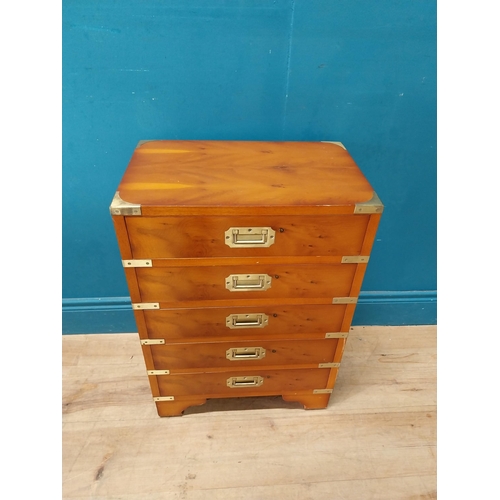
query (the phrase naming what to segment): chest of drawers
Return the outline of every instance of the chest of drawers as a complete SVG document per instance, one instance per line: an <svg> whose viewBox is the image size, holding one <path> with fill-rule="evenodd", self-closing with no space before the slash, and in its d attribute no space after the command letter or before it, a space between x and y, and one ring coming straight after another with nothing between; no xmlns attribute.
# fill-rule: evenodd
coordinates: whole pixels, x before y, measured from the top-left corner
<svg viewBox="0 0 500 500"><path fill-rule="evenodd" d="M179 415L190 406L203 404L209 398L221 398L281 395L286 401L298 401L307 409L326 408L332 392L383 207L381 201L341 143L319 142L174 141L142 141L136 148L115 195L110 208L134 312L152 394L159 416Z"/></svg>

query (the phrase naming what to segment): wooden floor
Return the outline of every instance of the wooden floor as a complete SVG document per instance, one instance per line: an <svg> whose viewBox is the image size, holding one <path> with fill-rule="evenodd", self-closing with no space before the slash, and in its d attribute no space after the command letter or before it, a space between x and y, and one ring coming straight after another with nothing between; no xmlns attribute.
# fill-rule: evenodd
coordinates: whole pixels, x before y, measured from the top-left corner
<svg viewBox="0 0 500 500"><path fill-rule="evenodd" d="M411 500L436 498L436 326L419 327L358 327L351 330L335 389L327 409L306 411L277 397L209 401L205 406L188 409L182 417L159 418L152 401L137 334L63 335L63 499L158 500L162 499L215 500L319 500Z"/></svg>

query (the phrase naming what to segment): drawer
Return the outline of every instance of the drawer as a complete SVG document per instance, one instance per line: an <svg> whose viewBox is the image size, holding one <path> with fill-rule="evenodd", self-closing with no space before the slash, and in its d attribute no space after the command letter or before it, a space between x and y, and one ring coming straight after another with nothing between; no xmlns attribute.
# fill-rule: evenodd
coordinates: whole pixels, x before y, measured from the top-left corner
<svg viewBox="0 0 500 500"><path fill-rule="evenodd" d="M239 397L251 395L280 395L288 392L320 389L325 388L330 374L331 369L321 368L316 369L299 369L267 370L263 369L240 371L233 371L210 373L186 374L174 374L157 377L160 396L188 396L221 397L228 396Z"/></svg>
<svg viewBox="0 0 500 500"><path fill-rule="evenodd" d="M359 255L361 250L369 219L368 215L334 215L330 216L294 216L230 217L128 217L126 221L133 258L138 259L222 257L269 256L330 256Z"/></svg>
<svg viewBox="0 0 500 500"><path fill-rule="evenodd" d="M136 274L142 302L168 302L230 299L234 300L294 298L341 297L349 295L357 264L336 264L324 265L318 264L290 265L266 264L245 266L233 265L221 266L136 268Z"/></svg>
<svg viewBox="0 0 500 500"><path fill-rule="evenodd" d="M150 310L146 310L137 314L143 314L149 338L164 339L168 342L180 342L192 339L214 340L250 338L254 339L279 338L289 338L294 335L301 334L319 334L323 336L329 332L339 332L343 321L346 305L293 305L289 306L272 304L258 307L220 307Z"/></svg>
<svg viewBox="0 0 500 500"><path fill-rule="evenodd" d="M285 340L257 341L253 340L203 343L152 345L150 347L155 369L172 371L179 370L199 371L216 368L231 369L238 369L244 367L258 367L306 365L313 366L317 368L319 364L332 362L339 339L328 339L326 340Z"/></svg>

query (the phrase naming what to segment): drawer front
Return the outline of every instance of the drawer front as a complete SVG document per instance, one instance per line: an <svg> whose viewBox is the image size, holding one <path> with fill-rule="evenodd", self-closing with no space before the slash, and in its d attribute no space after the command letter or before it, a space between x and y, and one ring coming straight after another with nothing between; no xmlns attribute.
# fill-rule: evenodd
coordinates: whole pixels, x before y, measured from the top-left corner
<svg viewBox="0 0 500 500"><path fill-rule="evenodd" d="M274 304L257 307L235 307L146 310L142 312L146 323L149 338L164 339L168 342L179 342L195 339L214 340L231 338L237 340L243 338L259 339L288 337L299 334L319 334L323 336L329 332L339 332L347 305L315 305L287 306Z"/></svg>
<svg viewBox="0 0 500 500"><path fill-rule="evenodd" d="M339 215L325 217L309 216L237 217L127 217L127 226L132 250L133 258L138 259L223 257L268 256L328 256L359 255L369 219L367 215ZM266 229L271 228L273 233Z"/></svg>
<svg viewBox="0 0 500 500"><path fill-rule="evenodd" d="M357 264L322 265L316 264L291 266L272 264L265 265L200 267L137 268L136 272L142 302L159 302L232 299L236 300L261 299L335 297L341 297L349 295ZM230 291L226 286L233 286L237 291Z"/></svg>
<svg viewBox="0 0 500 500"><path fill-rule="evenodd" d="M153 345L150 347L155 369L162 370L190 370L197 371L206 369L217 368L237 369L243 367L263 367L293 365L316 365L332 362L339 339L329 339L327 340L312 340L236 341L225 342Z"/></svg>
<svg viewBox="0 0 500 500"><path fill-rule="evenodd" d="M280 395L287 392L312 390L326 387L331 369L299 369L267 370L263 369L240 371L232 371L213 373L185 374L174 374L157 377L160 396L204 396L208 397L225 396L238 397L252 395ZM228 384L235 384L230 387Z"/></svg>

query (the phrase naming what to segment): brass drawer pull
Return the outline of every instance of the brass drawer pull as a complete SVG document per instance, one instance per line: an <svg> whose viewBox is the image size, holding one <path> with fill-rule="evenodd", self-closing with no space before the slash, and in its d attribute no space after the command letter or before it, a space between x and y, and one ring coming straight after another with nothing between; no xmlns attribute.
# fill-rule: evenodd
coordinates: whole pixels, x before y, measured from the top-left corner
<svg viewBox="0 0 500 500"><path fill-rule="evenodd" d="M231 348L226 351L226 358L231 361L244 360L259 360L264 358L266 354L266 350L261 347L243 347L241 348Z"/></svg>
<svg viewBox="0 0 500 500"><path fill-rule="evenodd" d="M225 242L229 247L234 248L243 247L247 248L260 247L269 247L275 242L275 231L269 227L232 227L225 232Z"/></svg>
<svg viewBox="0 0 500 500"><path fill-rule="evenodd" d="M264 291L271 287L271 277L266 274L261 275L255 274L241 274L239 275L231 275L226 278L226 288L231 291Z"/></svg>
<svg viewBox="0 0 500 500"><path fill-rule="evenodd" d="M262 328L268 325L268 316L263 313L258 313L254 314L232 314L226 317L226 326L231 329L248 328Z"/></svg>
<svg viewBox="0 0 500 500"><path fill-rule="evenodd" d="M240 377L231 377L227 379L227 386L231 388L246 387L257 387L263 385L263 378L260 376L244 376Z"/></svg>

